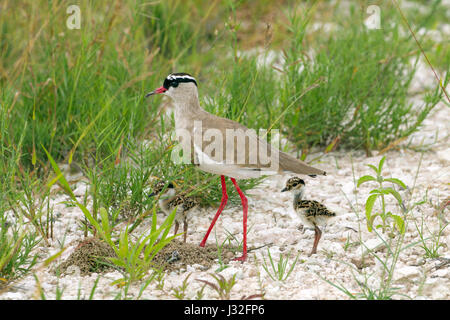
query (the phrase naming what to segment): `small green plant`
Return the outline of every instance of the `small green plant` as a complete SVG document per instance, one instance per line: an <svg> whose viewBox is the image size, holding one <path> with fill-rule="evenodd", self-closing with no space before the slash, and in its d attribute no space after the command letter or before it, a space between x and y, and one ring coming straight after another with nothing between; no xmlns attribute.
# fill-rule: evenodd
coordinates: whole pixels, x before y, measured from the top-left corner
<svg viewBox="0 0 450 320"><path fill-rule="evenodd" d="M148 286L154 280L158 277L164 277L164 273L162 270L162 268L156 270L154 270L149 278L148 276L146 280L142 282L139 292L136 298L136 300L140 299L140 298L144 292L144 291Z"/></svg>
<svg viewBox="0 0 450 320"><path fill-rule="evenodd" d="M444 231L450 224L444 220L438 218L439 226L438 230L434 232L431 230L425 222L424 216L422 215L419 222L415 218L414 223L420 239L420 246L425 252L424 258L440 258L439 249L446 246L441 240ZM415 205L419 205L427 203L427 192L426 192L423 200L416 203ZM442 210L444 209L446 204L449 200L447 199L443 201ZM429 235L427 238L425 235L425 230ZM439 211L440 207L441 206L437 206Z"/></svg>
<svg viewBox="0 0 450 320"><path fill-rule="evenodd" d="M119 290L114 298L116 300L129 300L132 298L139 300L147 287L154 280L161 274L161 270L160 269L156 270L153 270L151 274L146 278L141 279L141 284L140 289L137 296L129 293L130 286L131 288L132 283L128 277L123 277L125 278L113 282L119 289Z"/></svg>
<svg viewBox="0 0 450 320"><path fill-rule="evenodd" d="M267 249L268 253L268 258L270 262L271 270L269 268L268 264L263 256L264 261L262 266L270 277L275 281L285 281L289 276L292 272L297 262L299 257L299 252L295 259L291 264L288 269L288 263L291 256L290 252L286 258L283 254L280 254L278 263L276 265L274 262L269 249Z"/></svg>
<svg viewBox="0 0 450 320"><path fill-rule="evenodd" d="M165 291L164 289L165 283L165 273L163 272L159 272L156 276L155 278L157 282L156 286L158 290Z"/></svg>
<svg viewBox="0 0 450 320"><path fill-rule="evenodd" d="M12 226L8 227L5 221L0 220L0 286L25 274L36 264L38 256L32 253L33 248L39 243L39 240L35 234L27 232L27 230L22 228L22 225L18 226Z"/></svg>
<svg viewBox="0 0 450 320"><path fill-rule="evenodd" d="M441 247L445 247L445 244L441 242L441 238L444 230L450 224L444 224L440 223L439 229L436 233L432 233L429 238L424 238L423 233L423 222L420 227L416 225L419 235L422 244L420 245L425 252L424 258L439 258L440 256L439 252L438 252ZM430 240L428 244L427 240Z"/></svg>
<svg viewBox="0 0 450 320"><path fill-rule="evenodd" d="M188 280L191 275L191 273L189 273L185 278L182 283L179 287L172 288L173 293L172 295L177 299L182 300L186 298L186 291L188 284Z"/></svg>
<svg viewBox="0 0 450 320"><path fill-rule="evenodd" d="M227 240L229 241L229 237L228 235L224 241L223 241L221 245L220 246L217 240L217 234L215 238L216 239L216 243L218 258L219 267L216 270L216 272L219 272L229 267L229 265L225 264L223 260L222 255L224 245Z"/></svg>
<svg viewBox="0 0 450 320"><path fill-rule="evenodd" d="M35 233L40 235L47 245L49 245L48 239L53 237L53 208L50 208L50 197L49 199L50 188L40 184L34 179L25 175L19 175L18 179L21 190L17 192L16 196L14 200L8 199L8 203L16 218L23 217L35 228Z"/></svg>
<svg viewBox="0 0 450 320"><path fill-rule="evenodd" d="M178 235L168 237L169 232L175 215L175 211L171 213L158 229L156 226L156 207L153 212L152 225L150 235L142 234L133 244L129 239L128 227L119 234L119 243L117 244L112 240L108 222L108 217L105 209L101 207L100 212L102 219L102 227L96 226L104 229L97 229L101 235L111 246L117 254L117 258L108 258L114 265L122 268L125 272L125 280L129 280L132 282L143 279L149 270L153 267L152 260L157 253L173 239ZM116 280L119 282L122 280Z"/></svg>
<svg viewBox="0 0 450 320"><path fill-rule="evenodd" d="M347 251L352 247L359 245L358 242L351 242L350 236L348 234L347 236L343 247L345 252L346 251Z"/></svg>
<svg viewBox="0 0 450 320"><path fill-rule="evenodd" d="M243 250L243 240L244 239L240 240L233 234L225 228L225 231L227 235L225 240L223 242L228 241L228 245L230 249L232 249L235 254L237 254ZM250 225L247 230L247 236L253 227L253 225ZM253 249L249 249L248 252L252 250L255 250Z"/></svg>
<svg viewBox="0 0 450 320"><path fill-rule="evenodd" d="M206 284L204 284L201 289L196 292L196 296L195 299L198 300L202 300L204 296L204 290L206 286Z"/></svg>
<svg viewBox="0 0 450 320"><path fill-rule="evenodd" d="M224 300L228 300L230 299L231 291L233 287L236 283L236 274L233 274L227 281L221 274L217 274L211 273L210 275L216 280L216 284L209 281L200 279L196 280L204 283L216 291L220 299Z"/></svg>
<svg viewBox="0 0 450 320"><path fill-rule="evenodd" d="M234 248L233 250L235 254L241 251L242 249L243 244L243 240L240 240L233 234L225 228L226 229L224 229L227 235L225 240L224 241L224 242L227 241L230 248ZM247 231L247 234L250 230L251 226L250 226Z"/></svg>
<svg viewBox="0 0 450 320"><path fill-rule="evenodd" d="M399 178L384 178L382 175L382 169L386 158L383 156L377 167L369 164L368 166L375 172L376 176L366 175L359 178L356 186L359 187L364 183L371 181L377 182L380 186L370 191L370 195L367 199L365 205L365 212L367 220L367 227L370 233L373 229L376 217L381 217L381 224L374 226L377 228L381 228L383 232L390 231L392 232L395 227L400 233L405 233L405 222L404 217L394 214L386 209L386 202L385 197L389 195L393 196L396 200L403 212L405 209L402 198L398 192L393 188L384 186L385 182L390 182L399 186L404 189L408 188ZM374 213L374 204L378 198L381 202L381 211Z"/></svg>
<svg viewBox="0 0 450 320"><path fill-rule="evenodd" d="M97 276L97 277L92 288L91 289L90 294L88 299L91 300L93 300L94 296L99 280L100 280L100 276Z"/></svg>

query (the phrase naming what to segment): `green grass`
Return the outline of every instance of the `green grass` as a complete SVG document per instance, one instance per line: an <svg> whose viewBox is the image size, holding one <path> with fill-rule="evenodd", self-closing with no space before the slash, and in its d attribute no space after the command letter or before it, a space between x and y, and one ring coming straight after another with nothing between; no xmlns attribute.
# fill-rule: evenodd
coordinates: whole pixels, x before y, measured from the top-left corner
<svg viewBox="0 0 450 320"><path fill-rule="evenodd" d="M270 267L263 255L263 267L266 272L274 281L278 281L282 282L286 281L294 269L299 257L299 252L294 260L290 262L290 266L288 268L288 263L291 257L290 252L286 257L282 254L279 255L279 261L275 264L273 259L270 253L269 248L267 251L268 255L268 259L270 263Z"/></svg>
<svg viewBox="0 0 450 320"><path fill-rule="evenodd" d="M424 100L421 106L412 108L408 89L415 70L414 64L420 53L404 27L393 5L381 5L383 30L368 30L362 26L362 7L355 6L348 12L337 12L325 2L288 2L280 6L268 1L212 1L118 1L108 4L98 1L81 1L81 30L70 30L66 27L67 3L63 1L2 1L0 12L0 213L0 222L13 217L13 233L8 233L2 227L0 241L1 255L0 276L5 279L14 279L25 273L34 265L36 257L30 251L40 241L47 243L53 240L53 213L50 203L50 187L56 180L45 149L57 164L68 163L80 169L89 182L84 207L92 200L91 220L81 226L86 234L98 232L94 224L101 224L103 213L112 229L126 220L130 234L146 219L152 219L156 199L147 197L155 178L174 182L180 191L199 198L202 206L216 206L221 198L220 178L196 170L190 165L173 165L170 154L175 142L167 137L175 122L161 110L161 99L145 100L144 94L160 85L167 74L174 71L191 73L198 79L202 106L212 113L239 121L253 129L279 129L305 158L312 148L327 152L335 148L364 149L368 152L389 147L415 131L443 95L438 89L419 93ZM432 43L424 36L427 54L441 72L448 71L448 43ZM436 2L429 14L421 15L406 11L416 26L437 27L443 20L441 6ZM259 64L260 57L242 52L261 45L263 57L274 51L286 61L282 68ZM328 19L342 29L327 34L311 30L311 23ZM240 198L228 180L229 204L240 204ZM244 192L256 186L261 180L251 179L239 183ZM272 12L274 16L270 28L259 26ZM125 290L118 297L127 297Z"/></svg>
<svg viewBox="0 0 450 320"><path fill-rule="evenodd" d="M30 232L21 226L7 226L4 217L0 215L1 228L0 229L0 290L5 285L14 280L29 272L37 262L38 254L31 252L39 244L39 238L32 232Z"/></svg>
<svg viewBox="0 0 450 320"><path fill-rule="evenodd" d="M198 281L203 283L215 291L220 299L223 300L230 300L231 295L231 291L237 281L236 278L236 274L234 274L227 279L219 273L215 274L216 273L210 273L211 277L213 277L215 281L216 282L212 282L207 280L199 279L195 279Z"/></svg>
<svg viewBox="0 0 450 320"><path fill-rule="evenodd" d="M442 240L443 233L450 223L445 220L441 216L445 209L445 205L441 207L442 204L446 205L447 200L442 201L442 203L436 207L431 204L428 199L427 191L424 196L422 201L419 201L421 205L427 204L435 208L437 216L438 224L437 230L432 230L428 224L425 220L423 216L414 220L414 224L420 239L420 246L423 250L425 258L433 258L431 259L439 258L446 245Z"/></svg>
<svg viewBox="0 0 450 320"><path fill-rule="evenodd" d="M289 20L293 37L286 51L288 66L284 71L287 78L282 89L282 104L286 106L303 89L319 78L325 79L319 87L311 91L287 113L283 128L288 137L304 150L316 145L327 147L329 151L337 146L354 149L364 148L369 154L371 150L385 148L389 143L406 137L416 130L427 115L443 96L437 89L421 107L415 109L409 99L408 89L415 72L415 66L408 63L412 58L414 64L419 56L418 51L414 56L409 55L415 48L415 44L409 40L409 35L403 37L399 31L404 29L395 13L384 13L383 29L368 29L361 26L360 13L354 8L346 19L337 19L336 23L339 29L327 36L319 36L319 49L313 57L310 52L311 44L303 38L308 29L308 25L304 20L310 17L291 16ZM304 71L298 73L300 66Z"/></svg>

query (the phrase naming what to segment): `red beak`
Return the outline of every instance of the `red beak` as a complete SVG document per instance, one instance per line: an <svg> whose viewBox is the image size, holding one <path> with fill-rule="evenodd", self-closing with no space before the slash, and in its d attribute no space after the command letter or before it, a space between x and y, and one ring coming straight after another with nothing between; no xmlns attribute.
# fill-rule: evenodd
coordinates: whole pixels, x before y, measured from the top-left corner
<svg viewBox="0 0 450 320"><path fill-rule="evenodd" d="M159 94L164 92L168 90L167 89L163 87L159 87L161 88L158 88L155 90L145 95L146 98L150 96L155 94Z"/></svg>

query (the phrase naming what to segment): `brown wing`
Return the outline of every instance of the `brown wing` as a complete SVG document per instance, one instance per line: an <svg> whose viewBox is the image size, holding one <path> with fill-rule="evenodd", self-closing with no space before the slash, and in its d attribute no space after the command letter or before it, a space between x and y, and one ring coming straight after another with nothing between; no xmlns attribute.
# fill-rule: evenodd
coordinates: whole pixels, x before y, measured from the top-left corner
<svg viewBox="0 0 450 320"><path fill-rule="evenodd" d="M296 204L296 208L303 209L305 209L306 217L313 216L335 216L335 213L329 210L322 204L314 200L299 200Z"/></svg>
<svg viewBox="0 0 450 320"><path fill-rule="evenodd" d="M179 196L177 196L171 200L168 204L168 205L170 208L174 208L184 204L184 200L183 197Z"/></svg>
<svg viewBox="0 0 450 320"><path fill-rule="evenodd" d="M198 206L198 202L191 198L188 198L187 200L186 198L183 204L183 210L186 211L187 211Z"/></svg>
<svg viewBox="0 0 450 320"><path fill-rule="evenodd" d="M184 198L183 204L182 205L183 211L187 211L197 206L198 204L198 203L194 198L188 197L189 198Z"/></svg>
<svg viewBox="0 0 450 320"><path fill-rule="evenodd" d="M232 120L215 116L207 113L203 116L202 127L203 141L202 151L206 153L213 159L215 155L208 152L214 149L213 146L218 146L222 145L222 155L227 156L227 150L234 152L228 155L228 159L241 166L253 170L263 169L270 170L274 169L280 173L284 171L308 175L326 175L325 171L312 167L301 161L275 148L264 139L260 138L255 130L250 130L241 124ZM209 137L204 134L209 129L213 129L222 136L222 143L215 142L214 131ZM245 148L234 148L238 145L241 145ZM219 160L223 161L223 158Z"/></svg>

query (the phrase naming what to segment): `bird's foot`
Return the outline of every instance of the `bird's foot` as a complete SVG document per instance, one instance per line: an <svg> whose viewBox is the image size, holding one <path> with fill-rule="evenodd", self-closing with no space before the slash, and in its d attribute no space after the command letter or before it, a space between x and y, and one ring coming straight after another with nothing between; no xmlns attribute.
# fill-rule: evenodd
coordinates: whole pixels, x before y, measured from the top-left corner
<svg viewBox="0 0 450 320"><path fill-rule="evenodd" d="M247 254L244 254L240 257L234 258L233 261L239 261L243 262L246 261L247 258Z"/></svg>

